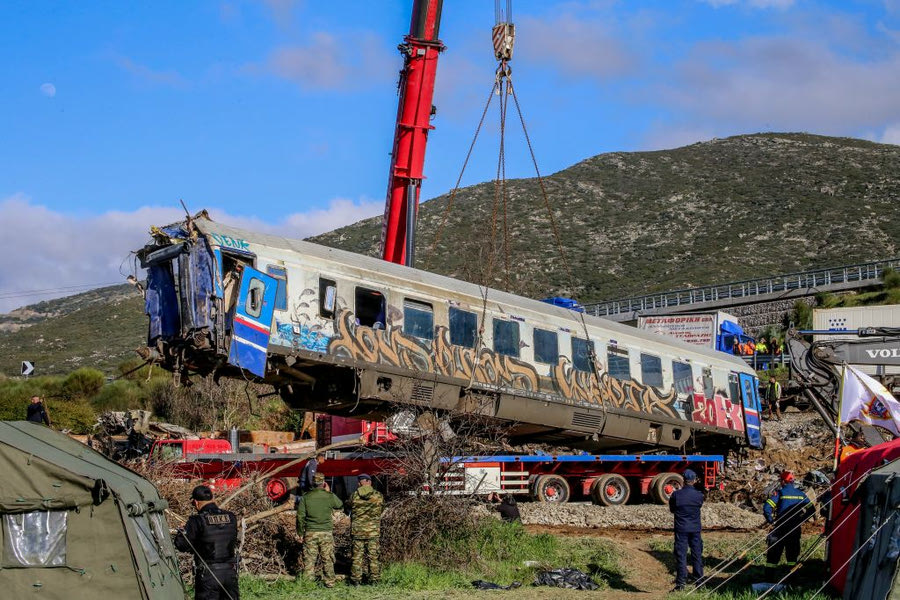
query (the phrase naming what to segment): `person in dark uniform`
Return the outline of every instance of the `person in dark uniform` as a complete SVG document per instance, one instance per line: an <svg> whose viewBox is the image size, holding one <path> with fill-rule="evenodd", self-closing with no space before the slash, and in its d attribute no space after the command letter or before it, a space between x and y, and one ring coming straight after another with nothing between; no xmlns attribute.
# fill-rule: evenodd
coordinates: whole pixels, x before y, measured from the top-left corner
<svg viewBox="0 0 900 600"><path fill-rule="evenodd" d="M794 486L794 474L790 471L786 470L781 473L781 487L773 493L764 505L763 510L766 522L775 526L767 537L767 568L774 569L784 552L788 564L792 565L796 563L799 557L800 551L802 523L815 513L815 507L804 492Z"/></svg>
<svg viewBox="0 0 900 600"><path fill-rule="evenodd" d="M319 465L325 458L324 454L318 454L313 458L309 459L304 465L299 478L299 485L300 493L304 494L316 488L316 485L314 479Z"/></svg>
<svg viewBox="0 0 900 600"><path fill-rule="evenodd" d="M51 423L49 417L43 404L39 396L36 395L31 397L31 401L27 409L27 413L26 420L30 422L42 423L50 427Z"/></svg>
<svg viewBox="0 0 900 600"><path fill-rule="evenodd" d="M521 522L520 512L515 499L512 494L507 494L502 497L496 492L492 492L487 499L491 502L496 503L493 507L500 515L504 522Z"/></svg>
<svg viewBox="0 0 900 600"><path fill-rule="evenodd" d="M175 537L174 544L179 551L193 553L195 560L195 600L238 600L239 596L236 549L238 538L236 517L233 513L219 508L213 500L213 494L209 487L201 485L194 488L191 495L191 501L198 514L190 516L184 529L179 531Z"/></svg>
<svg viewBox="0 0 900 600"><path fill-rule="evenodd" d="M700 513L704 500L704 494L696 486L698 478L695 472L690 469L686 469L683 474L684 486L671 494L669 501L669 507L674 516L674 553L676 561L676 572L675 591L683 590L688 582L687 559L688 548L690 548L693 577L693 581L699 581L703 576L701 525L701 517Z"/></svg>

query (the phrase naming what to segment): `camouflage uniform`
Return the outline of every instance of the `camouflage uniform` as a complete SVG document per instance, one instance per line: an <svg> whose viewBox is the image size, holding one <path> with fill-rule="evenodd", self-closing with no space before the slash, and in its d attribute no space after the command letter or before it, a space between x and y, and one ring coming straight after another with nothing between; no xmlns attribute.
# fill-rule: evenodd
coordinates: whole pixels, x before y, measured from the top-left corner
<svg viewBox="0 0 900 600"><path fill-rule="evenodd" d="M351 582L359 584L363 578L365 562L368 558L368 578L370 583L374 583L380 580L379 548L380 522L384 501L382 495L369 484L358 488L349 501L351 512L352 559L351 576Z"/></svg>
<svg viewBox="0 0 900 600"><path fill-rule="evenodd" d="M312 580L315 576L317 559L321 556L323 565L323 581L327 587L333 586L335 581L334 564L334 547L332 517L332 511L341 509L343 505L337 496L321 487L317 487L301 497L297 504L297 533L304 538L303 553L303 575ZM321 486L324 482L324 475L315 474L316 486Z"/></svg>

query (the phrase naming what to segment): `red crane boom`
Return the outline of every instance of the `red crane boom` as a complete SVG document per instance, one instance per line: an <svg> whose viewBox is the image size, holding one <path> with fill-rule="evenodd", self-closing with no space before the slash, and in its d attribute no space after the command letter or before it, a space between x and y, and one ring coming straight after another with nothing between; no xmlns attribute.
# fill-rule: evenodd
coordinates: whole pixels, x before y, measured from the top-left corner
<svg viewBox="0 0 900 600"><path fill-rule="evenodd" d="M404 57L404 65L400 75L398 108L382 234L382 258L387 261L412 266L414 257L414 234L428 133L432 128L430 118L434 111L432 104L438 57L445 47L438 37L442 5L442 0L415 0L409 33L399 48Z"/></svg>

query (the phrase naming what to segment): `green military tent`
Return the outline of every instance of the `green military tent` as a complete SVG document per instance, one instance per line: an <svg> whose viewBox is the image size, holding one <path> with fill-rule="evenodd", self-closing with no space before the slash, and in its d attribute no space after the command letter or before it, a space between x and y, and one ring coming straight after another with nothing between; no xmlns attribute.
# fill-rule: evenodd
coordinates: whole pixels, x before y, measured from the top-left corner
<svg viewBox="0 0 900 600"><path fill-rule="evenodd" d="M153 485L139 475L66 436L38 424L27 422L0 422L0 598L118 599L184 600L184 586L179 574L177 557L163 512L168 505Z"/></svg>
<svg viewBox="0 0 900 600"><path fill-rule="evenodd" d="M860 512L853 557L850 564L843 596L845 599L900 600L900 567L897 562L900 557L900 457L887 464L872 470L852 500L858 503Z"/></svg>

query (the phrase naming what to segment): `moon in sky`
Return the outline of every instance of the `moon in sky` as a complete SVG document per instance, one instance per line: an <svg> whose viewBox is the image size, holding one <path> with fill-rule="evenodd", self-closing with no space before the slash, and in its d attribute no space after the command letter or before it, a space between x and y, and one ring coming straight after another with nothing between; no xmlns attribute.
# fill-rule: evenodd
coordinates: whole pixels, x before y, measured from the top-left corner
<svg viewBox="0 0 900 600"><path fill-rule="evenodd" d="M55 85L51 83L45 83L40 86L40 90L42 94L46 96L51 98L55 96L57 91Z"/></svg>

